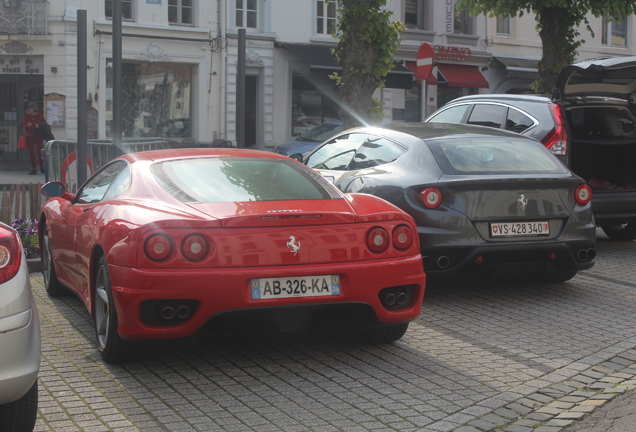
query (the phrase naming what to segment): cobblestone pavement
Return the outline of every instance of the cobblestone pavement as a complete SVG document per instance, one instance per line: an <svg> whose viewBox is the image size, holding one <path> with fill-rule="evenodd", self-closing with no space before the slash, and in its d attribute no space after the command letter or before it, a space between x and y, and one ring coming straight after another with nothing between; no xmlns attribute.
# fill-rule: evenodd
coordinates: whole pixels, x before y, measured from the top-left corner
<svg viewBox="0 0 636 432"><path fill-rule="evenodd" d="M196 346L150 345L138 360L118 365L103 364L95 345L92 320L76 297L48 298L39 272L31 275L41 317L43 342L39 414L35 431L415 431L463 431L556 432L573 425L605 402L636 387L636 278L631 268L636 256L636 243L611 242L599 231L597 265L563 284L541 284L521 280L433 284L428 286L422 315L399 342L389 345L355 345L326 340L269 340L237 339L230 341L203 342Z"/></svg>

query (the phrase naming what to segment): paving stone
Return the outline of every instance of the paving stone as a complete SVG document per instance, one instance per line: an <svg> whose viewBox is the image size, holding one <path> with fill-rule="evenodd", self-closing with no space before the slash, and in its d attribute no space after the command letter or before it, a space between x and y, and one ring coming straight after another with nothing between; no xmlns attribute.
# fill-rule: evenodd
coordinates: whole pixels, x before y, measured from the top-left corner
<svg viewBox="0 0 636 432"><path fill-rule="evenodd" d="M531 412L533 411L533 409L518 403L513 403L508 405L505 407L518 413L519 414L526 415Z"/></svg>
<svg viewBox="0 0 636 432"><path fill-rule="evenodd" d="M610 362L604 362L606 363L602 363L602 366L612 369L614 371L622 369L626 366L618 363Z"/></svg>
<svg viewBox="0 0 636 432"><path fill-rule="evenodd" d="M526 417L529 419L538 420L536 421L544 422L549 420L553 418L554 416L553 414L545 413L534 412L529 414Z"/></svg>
<svg viewBox="0 0 636 432"><path fill-rule="evenodd" d="M576 403L578 403L586 399L585 397L581 396L566 396L558 400L561 402Z"/></svg>
<svg viewBox="0 0 636 432"><path fill-rule="evenodd" d="M591 384L598 380L595 380L597 379L591 377L580 374L572 378L573 381L578 381L585 384Z"/></svg>
<svg viewBox="0 0 636 432"><path fill-rule="evenodd" d="M590 399L594 400L597 399L605 400L609 400L617 396L617 394L615 393L601 393L603 394L598 394L594 396L593 395Z"/></svg>
<svg viewBox="0 0 636 432"><path fill-rule="evenodd" d="M528 399L535 400L542 403L546 404L551 402L555 399L554 398L537 393L535 393L528 396L527 397Z"/></svg>
<svg viewBox="0 0 636 432"><path fill-rule="evenodd" d="M481 432L480 430L474 427L470 426L463 426L453 430L455 431L453 432Z"/></svg>
<svg viewBox="0 0 636 432"><path fill-rule="evenodd" d="M572 395L570 396L578 396L586 398L592 397L593 396L598 393L594 392L584 391L579 390L570 394Z"/></svg>
<svg viewBox="0 0 636 432"><path fill-rule="evenodd" d="M562 430L562 427L556 426L544 426L546 425L535 428L533 432L558 432Z"/></svg>
<svg viewBox="0 0 636 432"><path fill-rule="evenodd" d="M618 357L629 360L633 363L636 362L636 353L625 352L618 355Z"/></svg>
<svg viewBox="0 0 636 432"><path fill-rule="evenodd" d="M597 380L604 377L606 375L605 374L591 370L587 370L583 372L580 374L594 379L595 380Z"/></svg>
<svg viewBox="0 0 636 432"><path fill-rule="evenodd" d="M531 427L535 427L541 423L540 421L536 420L529 419L525 418L527 419L522 419L515 422L514 425Z"/></svg>
<svg viewBox="0 0 636 432"><path fill-rule="evenodd" d="M524 426L512 425L505 427L503 430L507 432L532 432L533 428Z"/></svg>
<svg viewBox="0 0 636 432"><path fill-rule="evenodd" d="M632 366L634 362L633 361L628 359L621 356L617 356L610 360L613 364L614 363L621 365L623 368L626 367Z"/></svg>
<svg viewBox="0 0 636 432"><path fill-rule="evenodd" d="M580 403L580 406L592 406L596 407L604 405L607 401L608 400L595 399L597 400L591 399L590 399Z"/></svg>
<svg viewBox="0 0 636 432"><path fill-rule="evenodd" d="M499 426L509 423L509 419L500 417L500 416L494 414L490 414L483 417L482 416L482 420L492 423Z"/></svg>
<svg viewBox="0 0 636 432"><path fill-rule="evenodd" d="M564 409L560 409L551 407L543 407L536 410L537 413L548 414L552 415L554 416L562 413Z"/></svg>
<svg viewBox="0 0 636 432"><path fill-rule="evenodd" d="M615 372L615 369L610 368L600 365L598 365L593 367L590 369L599 372L603 374L607 374L610 373Z"/></svg>
<svg viewBox="0 0 636 432"><path fill-rule="evenodd" d="M564 419L553 419L547 422L546 421L546 426L551 426L564 427L568 426L574 422L574 420Z"/></svg>
<svg viewBox="0 0 636 432"><path fill-rule="evenodd" d="M604 393L614 393L621 394L625 392L627 388L618 386L619 387L614 387L608 388L604 390Z"/></svg>
<svg viewBox="0 0 636 432"><path fill-rule="evenodd" d="M576 390L576 388L568 386L561 384L556 384L552 386L552 387L565 393L570 393Z"/></svg>
<svg viewBox="0 0 636 432"><path fill-rule="evenodd" d="M589 405L581 405L574 407L570 410L573 411L578 412L582 412L589 413L595 410L597 406Z"/></svg>
<svg viewBox="0 0 636 432"><path fill-rule="evenodd" d="M473 426L480 429L481 430L485 431L489 431L497 427L495 424L479 419L480 420L475 420L468 423L468 425Z"/></svg>
<svg viewBox="0 0 636 432"><path fill-rule="evenodd" d="M537 401L526 398L522 398L515 402L518 403L530 408L536 408L542 406L543 404Z"/></svg>
<svg viewBox="0 0 636 432"><path fill-rule="evenodd" d="M575 403L571 403L559 401L555 401L551 403L546 406L550 408L555 408L559 409L564 410L570 409L574 404Z"/></svg>
<svg viewBox="0 0 636 432"><path fill-rule="evenodd" d="M570 419L577 420L585 416L587 413L583 412L567 411L556 416L556 419Z"/></svg>
<svg viewBox="0 0 636 432"><path fill-rule="evenodd" d="M519 417L519 413L511 409L503 408L501 408L494 411L495 414L509 419L515 419Z"/></svg>
<svg viewBox="0 0 636 432"><path fill-rule="evenodd" d="M588 386L590 387L588 388L597 390L608 389L614 387L614 384L610 383L598 382L596 382Z"/></svg>

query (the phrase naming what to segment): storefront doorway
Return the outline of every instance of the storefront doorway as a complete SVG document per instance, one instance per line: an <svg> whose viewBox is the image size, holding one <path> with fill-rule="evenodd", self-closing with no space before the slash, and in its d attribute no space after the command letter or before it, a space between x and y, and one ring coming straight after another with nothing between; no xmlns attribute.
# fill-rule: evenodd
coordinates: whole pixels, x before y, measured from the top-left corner
<svg viewBox="0 0 636 432"><path fill-rule="evenodd" d="M39 111L44 113L43 108L44 81L43 75L11 74L0 74L0 148L2 155L2 161L29 161L27 149L18 149L17 144L21 131L23 117L28 103L35 102L38 106Z"/></svg>

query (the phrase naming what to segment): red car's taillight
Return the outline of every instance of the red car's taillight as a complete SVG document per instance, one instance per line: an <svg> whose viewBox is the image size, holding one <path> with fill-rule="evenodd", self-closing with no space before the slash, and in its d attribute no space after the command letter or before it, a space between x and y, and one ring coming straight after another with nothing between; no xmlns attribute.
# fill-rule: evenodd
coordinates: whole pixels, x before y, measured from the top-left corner
<svg viewBox="0 0 636 432"><path fill-rule="evenodd" d="M160 234L156 234L151 236L146 240L144 248L146 254L151 260L156 261L162 261L169 257L172 251L172 245L170 239L166 235Z"/></svg>
<svg viewBox="0 0 636 432"><path fill-rule="evenodd" d="M543 145L551 151L555 156L566 156L568 152L568 136L560 105L553 103L549 103L548 105L554 121L555 125L554 129L541 141Z"/></svg>
<svg viewBox="0 0 636 432"><path fill-rule="evenodd" d="M575 199L577 203L581 205L585 205L591 200L592 196L592 190L587 184L579 185L575 191Z"/></svg>
<svg viewBox="0 0 636 432"><path fill-rule="evenodd" d="M390 242L390 237L387 231L380 227L375 227L368 231L367 238L367 245L371 251L378 253L385 251L388 247Z"/></svg>
<svg viewBox="0 0 636 432"><path fill-rule="evenodd" d="M400 225L394 229L393 234L393 244L396 249L404 250L408 248L412 245L414 236L411 228L405 225Z"/></svg>
<svg viewBox="0 0 636 432"><path fill-rule="evenodd" d="M18 272L21 264L22 256L20 242L16 233L4 228L0 228L0 283L3 283L12 279Z"/></svg>
<svg viewBox="0 0 636 432"><path fill-rule="evenodd" d="M191 234L184 238L181 244L181 251L183 255L187 260L195 262L200 261L207 256L208 252L210 248L209 244L205 237L198 234Z"/></svg>
<svg viewBox="0 0 636 432"><path fill-rule="evenodd" d="M424 205L429 208L436 208L440 205L442 201L442 197L441 193L438 189L432 188L427 188L420 193L420 195Z"/></svg>

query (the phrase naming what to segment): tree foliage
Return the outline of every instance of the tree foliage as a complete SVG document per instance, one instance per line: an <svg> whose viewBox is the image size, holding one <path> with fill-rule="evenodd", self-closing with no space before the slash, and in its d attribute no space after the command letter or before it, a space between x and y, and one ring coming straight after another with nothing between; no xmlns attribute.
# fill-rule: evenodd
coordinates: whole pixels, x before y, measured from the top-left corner
<svg viewBox="0 0 636 432"><path fill-rule="evenodd" d="M372 98L375 88L384 88L384 78L394 66L393 56L400 44L400 36L405 27L398 21L391 21L392 12L381 8L386 4L386 0L339 0L338 21L334 37L339 38L339 42L333 53L343 70L341 74L331 75L338 83L341 99L340 115L344 124L349 127L367 123L381 115L382 106Z"/></svg>
<svg viewBox="0 0 636 432"><path fill-rule="evenodd" d="M483 13L490 17L499 16L522 16L526 13L534 13L543 49L542 58L539 63L539 71L540 79L533 84L533 90L539 93L552 93L559 74L562 69L576 60L577 50L585 41L580 39L579 28L583 22L593 37L594 33L586 17L589 12L596 17L607 16L617 19L636 13L636 1L632 0L459 0L457 7L461 9L468 9L472 15Z"/></svg>

